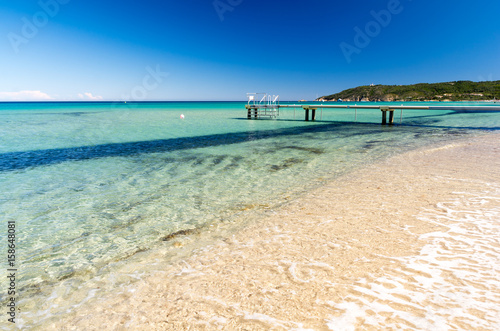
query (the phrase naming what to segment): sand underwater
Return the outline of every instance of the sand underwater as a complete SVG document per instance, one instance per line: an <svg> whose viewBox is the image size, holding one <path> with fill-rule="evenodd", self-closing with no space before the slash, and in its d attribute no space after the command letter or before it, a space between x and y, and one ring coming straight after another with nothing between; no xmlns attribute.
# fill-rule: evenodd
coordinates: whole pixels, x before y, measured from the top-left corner
<svg viewBox="0 0 500 331"><path fill-rule="evenodd" d="M213 229L214 233L220 232L216 241L180 258L174 263L165 263L161 270L143 277L134 284L118 289L105 297L93 298L70 313L43 325L43 329L80 330L114 329L161 330L395 330L403 329L416 330L500 330L500 150L498 133L441 143L395 156L322 184L317 188L272 210L266 210L237 231ZM154 256L149 255L135 265L127 264L121 272L132 274L143 269L144 263L162 265L161 251ZM175 238L179 251L202 239L198 233Z"/></svg>

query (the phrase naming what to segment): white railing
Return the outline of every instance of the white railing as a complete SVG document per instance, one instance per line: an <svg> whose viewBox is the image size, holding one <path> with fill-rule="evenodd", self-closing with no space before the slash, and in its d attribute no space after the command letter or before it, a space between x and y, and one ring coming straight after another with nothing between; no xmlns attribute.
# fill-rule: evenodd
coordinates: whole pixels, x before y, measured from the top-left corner
<svg viewBox="0 0 500 331"><path fill-rule="evenodd" d="M279 114L279 95L269 95L266 93L247 93L248 105L255 107L254 113L256 117L264 116L268 116L276 118Z"/></svg>
<svg viewBox="0 0 500 331"><path fill-rule="evenodd" d="M252 105L266 105L270 106L279 105L279 95L269 95L266 93L247 93L247 97L248 101L247 104Z"/></svg>

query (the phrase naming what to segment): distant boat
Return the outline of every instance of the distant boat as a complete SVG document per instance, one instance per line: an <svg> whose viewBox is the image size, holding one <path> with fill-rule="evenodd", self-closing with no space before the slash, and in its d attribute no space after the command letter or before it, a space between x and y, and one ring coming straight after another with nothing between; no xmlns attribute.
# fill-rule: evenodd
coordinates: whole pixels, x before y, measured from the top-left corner
<svg viewBox="0 0 500 331"><path fill-rule="evenodd" d="M336 101L341 102L342 102L344 101L340 98Z"/></svg>
<svg viewBox="0 0 500 331"><path fill-rule="evenodd" d="M302 99L297 102L307 102L307 100Z"/></svg>

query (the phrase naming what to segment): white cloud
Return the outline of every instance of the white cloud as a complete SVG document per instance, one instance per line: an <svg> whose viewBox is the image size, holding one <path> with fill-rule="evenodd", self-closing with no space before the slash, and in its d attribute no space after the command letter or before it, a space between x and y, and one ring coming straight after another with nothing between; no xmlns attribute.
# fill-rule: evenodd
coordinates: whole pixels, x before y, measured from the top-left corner
<svg viewBox="0 0 500 331"><path fill-rule="evenodd" d="M94 101L98 100L102 100L104 98L101 96L93 96L92 93L88 92L84 92L86 93L79 93L78 95L80 99L87 100L94 100Z"/></svg>
<svg viewBox="0 0 500 331"><path fill-rule="evenodd" d="M39 91L20 91L18 92L0 92L0 101L40 101L53 100L53 98L47 94L43 92Z"/></svg>

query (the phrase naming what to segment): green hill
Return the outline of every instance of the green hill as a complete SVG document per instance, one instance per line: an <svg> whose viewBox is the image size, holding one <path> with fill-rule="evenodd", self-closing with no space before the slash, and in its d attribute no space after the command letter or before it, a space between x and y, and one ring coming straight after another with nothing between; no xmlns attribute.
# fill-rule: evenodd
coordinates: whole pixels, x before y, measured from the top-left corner
<svg viewBox="0 0 500 331"><path fill-rule="evenodd" d="M428 84L424 83L409 85L381 85L361 86L345 90L341 92L319 98L316 100L336 100L341 99L344 101L425 101L429 100L444 101L472 101L500 99L500 81L487 81L483 82L461 81L437 83Z"/></svg>

